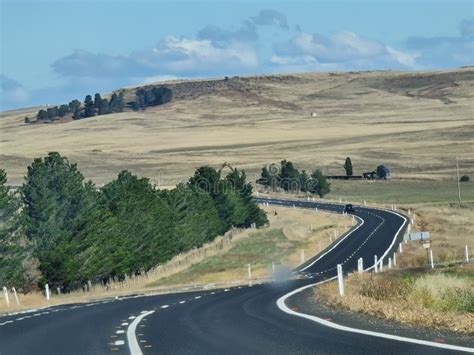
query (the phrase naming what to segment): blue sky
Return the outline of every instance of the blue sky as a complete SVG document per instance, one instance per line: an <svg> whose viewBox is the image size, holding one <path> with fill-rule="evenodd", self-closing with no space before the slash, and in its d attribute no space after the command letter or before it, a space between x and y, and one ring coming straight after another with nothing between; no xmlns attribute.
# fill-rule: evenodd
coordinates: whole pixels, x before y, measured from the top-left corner
<svg viewBox="0 0 474 355"><path fill-rule="evenodd" d="M265 1L177 1L113 0L85 1L1 0L1 72L0 80L1 110L48 103L53 104L65 102L75 98L83 99L87 93L106 92L120 87L171 78L216 77L231 75L317 71L371 70L378 69L409 70L441 69L473 64L474 2L461 0L335 1L289 1L285 2Z"/></svg>

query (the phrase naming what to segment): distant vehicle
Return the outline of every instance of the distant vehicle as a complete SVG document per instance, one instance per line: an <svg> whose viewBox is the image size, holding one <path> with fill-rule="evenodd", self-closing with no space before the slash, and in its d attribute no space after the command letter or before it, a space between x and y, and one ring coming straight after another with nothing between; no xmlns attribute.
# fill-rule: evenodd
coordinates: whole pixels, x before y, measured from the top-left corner
<svg viewBox="0 0 474 355"><path fill-rule="evenodd" d="M346 204L344 208L344 212L349 213L354 212L353 205L351 204Z"/></svg>

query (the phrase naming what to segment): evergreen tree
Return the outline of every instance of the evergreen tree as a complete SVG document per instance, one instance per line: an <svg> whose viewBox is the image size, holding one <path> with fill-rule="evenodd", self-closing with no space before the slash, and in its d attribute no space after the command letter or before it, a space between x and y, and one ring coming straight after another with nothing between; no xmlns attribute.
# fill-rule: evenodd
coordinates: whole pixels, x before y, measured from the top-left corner
<svg viewBox="0 0 474 355"><path fill-rule="evenodd" d="M99 109L98 114L101 115L105 115L110 113L110 109L108 100L106 99L102 99Z"/></svg>
<svg viewBox="0 0 474 355"><path fill-rule="evenodd" d="M76 107L74 111L73 110L73 114L72 118L75 120L81 119L82 118L81 111L79 107Z"/></svg>
<svg viewBox="0 0 474 355"><path fill-rule="evenodd" d="M302 192L308 192L308 188L310 185L310 178L304 169L301 173L300 176L300 188Z"/></svg>
<svg viewBox="0 0 474 355"><path fill-rule="evenodd" d="M63 117L69 113L70 111L69 106L67 105L61 105L58 110L58 116L62 118Z"/></svg>
<svg viewBox="0 0 474 355"><path fill-rule="evenodd" d="M94 107L97 109L99 109L102 103L102 99L100 94L98 93L96 93L94 99Z"/></svg>
<svg viewBox="0 0 474 355"><path fill-rule="evenodd" d="M281 167L279 175L279 185L286 191L300 191L300 179L298 170L294 166L292 162L285 160L281 161Z"/></svg>
<svg viewBox="0 0 474 355"><path fill-rule="evenodd" d="M46 110L41 109L41 111L40 109L37 115L37 120L42 121L43 121L48 119L48 115L46 111Z"/></svg>
<svg viewBox="0 0 474 355"><path fill-rule="evenodd" d="M95 106L91 96L89 95L88 94L85 98L84 105L84 117L86 118L90 117L95 116Z"/></svg>
<svg viewBox="0 0 474 355"><path fill-rule="evenodd" d="M330 184L327 180L327 177L318 169L316 169L311 176L311 181L310 179L308 191L309 192L318 194L321 198L323 197L330 192Z"/></svg>
<svg viewBox="0 0 474 355"><path fill-rule="evenodd" d="M70 102L69 101L68 107L69 105L70 112L75 112L77 108L80 108L81 104L81 102L79 100L75 99Z"/></svg>
<svg viewBox="0 0 474 355"><path fill-rule="evenodd" d="M353 174L353 168L352 164L351 159L350 157L347 157L345 161L344 168L346 172L346 176L352 176Z"/></svg>

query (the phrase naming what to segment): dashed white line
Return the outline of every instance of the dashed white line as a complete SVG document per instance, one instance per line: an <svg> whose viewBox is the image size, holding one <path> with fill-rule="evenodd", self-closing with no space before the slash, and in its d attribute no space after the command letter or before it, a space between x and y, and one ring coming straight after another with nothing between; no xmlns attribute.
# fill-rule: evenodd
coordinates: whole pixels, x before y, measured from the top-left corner
<svg viewBox="0 0 474 355"><path fill-rule="evenodd" d="M178 303L180 304L184 304L186 301L183 300Z"/></svg>
<svg viewBox="0 0 474 355"><path fill-rule="evenodd" d="M169 307L169 305L163 305L159 308L165 309Z"/></svg>

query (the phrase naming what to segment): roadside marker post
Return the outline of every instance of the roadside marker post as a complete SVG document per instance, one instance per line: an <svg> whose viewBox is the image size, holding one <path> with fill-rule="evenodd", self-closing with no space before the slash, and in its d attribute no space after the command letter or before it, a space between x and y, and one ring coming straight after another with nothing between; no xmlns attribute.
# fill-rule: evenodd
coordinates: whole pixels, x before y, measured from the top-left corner
<svg viewBox="0 0 474 355"><path fill-rule="evenodd" d="M379 272L383 272L383 259L380 259Z"/></svg>
<svg viewBox="0 0 474 355"><path fill-rule="evenodd" d="M364 206L367 206L367 203L365 199L364 202Z"/></svg>
<svg viewBox="0 0 474 355"><path fill-rule="evenodd" d="M466 245L465 248L465 261L468 262L469 262L469 258L468 245Z"/></svg>
<svg viewBox="0 0 474 355"><path fill-rule="evenodd" d="M20 306L20 302L16 291L15 287L12 287L12 291L14 295L15 300L17 305Z"/></svg>
<svg viewBox="0 0 474 355"><path fill-rule="evenodd" d="M388 262L388 268L391 269L392 267L392 259L393 258L389 257Z"/></svg>
<svg viewBox="0 0 474 355"><path fill-rule="evenodd" d="M305 260L305 253L303 249L301 251L301 255L300 256L301 258L301 262L302 264Z"/></svg>
<svg viewBox="0 0 474 355"><path fill-rule="evenodd" d="M399 245L399 252L402 253L403 253L402 242L400 242Z"/></svg>
<svg viewBox="0 0 474 355"><path fill-rule="evenodd" d="M430 262L432 270L434 268L433 253L432 249L430 248L429 252L430 258Z"/></svg>
<svg viewBox="0 0 474 355"><path fill-rule="evenodd" d="M275 273L275 264L276 263L272 262L272 272Z"/></svg>
<svg viewBox="0 0 474 355"><path fill-rule="evenodd" d="M378 264L377 255L375 255L374 258L374 268L376 274L378 271Z"/></svg>
<svg viewBox="0 0 474 355"><path fill-rule="evenodd" d="M359 258L358 261L358 273L360 273L358 274L363 273L363 258Z"/></svg>
<svg viewBox="0 0 474 355"><path fill-rule="evenodd" d="M338 264L337 267L338 280L339 288L339 293L341 297L344 297L344 285L342 268L341 264Z"/></svg>
<svg viewBox="0 0 474 355"><path fill-rule="evenodd" d="M394 253L393 256L393 265L396 266L396 253Z"/></svg>
<svg viewBox="0 0 474 355"><path fill-rule="evenodd" d="M3 291L5 303L6 303L7 307L11 306L10 305L9 297L7 288L5 287L3 287Z"/></svg>
<svg viewBox="0 0 474 355"><path fill-rule="evenodd" d="M47 283L45 286L45 291L46 299L49 300L50 300L50 293L49 286Z"/></svg>
<svg viewBox="0 0 474 355"><path fill-rule="evenodd" d="M251 277L252 279L251 270L251 264L249 264L247 265L248 269L248 285L251 286L252 286L252 284Z"/></svg>

